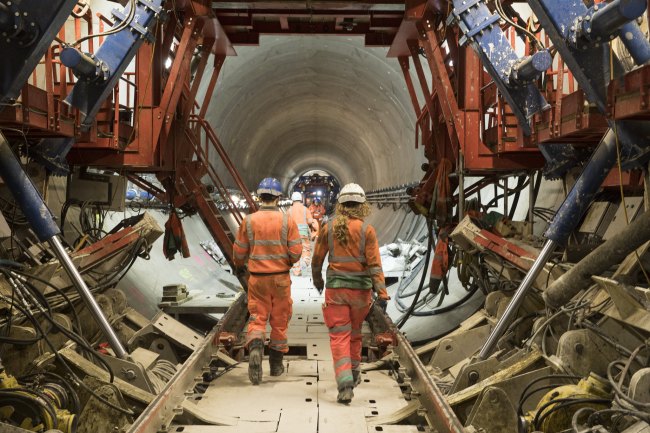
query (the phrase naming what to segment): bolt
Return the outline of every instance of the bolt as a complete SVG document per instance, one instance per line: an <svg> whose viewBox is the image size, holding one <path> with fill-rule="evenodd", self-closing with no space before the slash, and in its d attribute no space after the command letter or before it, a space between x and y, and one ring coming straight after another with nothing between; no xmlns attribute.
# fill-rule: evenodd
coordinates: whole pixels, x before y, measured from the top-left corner
<svg viewBox="0 0 650 433"><path fill-rule="evenodd" d="M489 401L493 404L497 404L499 401L499 397L497 393L496 392L492 392L490 396Z"/></svg>
<svg viewBox="0 0 650 433"><path fill-rule="evenodd" d="M584 351L584 347L582 343L577 343L576 345L575 343L574 349L577 354L582 354Z"/></svg>
<svg viewBox="0 0 650 433"><path fill-rule="evenodd" d="M475 383L479 381L480 376L478 372L473 370L468 373L468 378L470 382L471 383Z"/></svg>

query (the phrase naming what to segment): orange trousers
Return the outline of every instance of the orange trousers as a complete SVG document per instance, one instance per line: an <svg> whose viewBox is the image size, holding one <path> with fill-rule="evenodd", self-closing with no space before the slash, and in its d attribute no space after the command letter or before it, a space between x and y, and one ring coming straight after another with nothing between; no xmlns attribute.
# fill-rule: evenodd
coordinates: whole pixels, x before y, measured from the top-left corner
<svg viewBox="0 0 650 433"><path fill-rule="evenodd" d="M335 374L338 390L348 387L354 387L352 370L360 371L362 340L361 328L364 320L368 313L371 303L371 293L370 289L364 290L340 288L328 288L325 292L325 303L323 307L323 316L326 325L329 329L330 343L334 366Z"/></svg>
<svg viewBox="0 0 650 433"><path fill-rule="evenodd" d="M254 339L260 339L264 342L267 323L269 320L271 327L270 341L269 348L284 353L288 353L287 329L292 313L291 282L288 271L286 274L262 276L258 275L250 275L248 282L248 310L250 314L247 331L246 346Z"/></svg>
<svg viewBox="0 0 650 433"><path fill-rule="evenodd" d="M308 269L311 264L311 241L309 237L301 236L302 244L302 253L300 258L297 262L293 264L292 270L293 274L297 276L301 275L302 269Z"/></svg>

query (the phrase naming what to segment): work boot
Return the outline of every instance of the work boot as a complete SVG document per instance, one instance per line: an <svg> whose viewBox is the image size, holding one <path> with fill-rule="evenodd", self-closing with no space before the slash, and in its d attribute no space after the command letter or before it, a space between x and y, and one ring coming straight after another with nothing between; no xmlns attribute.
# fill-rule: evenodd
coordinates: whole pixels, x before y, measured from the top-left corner
<svg viewBox="0 0 650 433"><path fill-rule="evenodd" d="M353 379L354 385L354 387L358 386L361 382L361 374L360 370L352 370Z"/></svg>
<svg viewBox="0 0 650 433"><path fill-rule="evenodd" d="M337 398L337 402L340 403L345 404L349 404L351 401L353 397L353 387L347 387L340 389Z"/></svg>
<svg viewBox="0 0 650 433"><path fill-rule="evenodd" d="M272 376L279 376L283 374L285 369L283 363L283 352L278 351L270 348L269 354L270 374Z"/></svg>
<svg viewBox="0 0 650 433"><path fill-rule="evenodd" d="M264 344L261 339L255 339L250 342L248 347L249 351L249 379L253 385L257 385L261 383L262 379L263 372L262 367L262 363Z"/></svg>

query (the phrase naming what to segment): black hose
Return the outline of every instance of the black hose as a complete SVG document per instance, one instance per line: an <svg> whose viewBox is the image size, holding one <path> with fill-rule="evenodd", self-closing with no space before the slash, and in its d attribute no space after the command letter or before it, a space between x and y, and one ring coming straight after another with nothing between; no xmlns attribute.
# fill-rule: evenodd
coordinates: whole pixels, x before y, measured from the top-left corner
<svg viewBox="0 0 650 433"><path fill-rule="evenodd" d="M517 186L515 187L516 191L509 212L507 216L509 220L513 220L515 212L517 207L521 192L523 191L523 188L520 189L520 187L523 183L525 180L525 176L520 176L518 177Z"/></svg>
<svg viewBox="0 0 650 433"><path fill-rule="evenodd" d="M427 220L428 239L428 243L427 250L425 257L425 262L423 271L419 286L411 305L409 309L403 317L402 317L397 325L398 329L401 329L413 312L423 288L427 275L428 271L429 261L431 257L431 253L433 248L433 233L432 224L431 220Z"/></svg>

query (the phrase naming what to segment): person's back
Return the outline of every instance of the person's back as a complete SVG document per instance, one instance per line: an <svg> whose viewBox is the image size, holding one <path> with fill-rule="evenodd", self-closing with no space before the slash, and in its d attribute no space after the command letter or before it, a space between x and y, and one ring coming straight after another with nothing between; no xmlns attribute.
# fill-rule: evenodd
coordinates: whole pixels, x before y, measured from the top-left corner
<svg viewBox="0 0 650 433"><path fill-rule="evenodd" d="M353 388L359 383L362 341L361 326L371 306L371 288L375 291L382 302L388 299L381 264L378 242L374 228L363 220L371 213L363 189L357 184L347 184L341 191L335 217L324 225L317 241L312 262L312 277L315 287L321 292L325 284L322 278L322 265L327 254L329 263L326 273L327 277L323 318L329 330L330 341L338 390L337 402L348 404L353 396Z"/></svg>
<svg viewBox="0 0 650 433"><path fill-rule="evenodd" d="M259 384L262 379L262 360L267 320L271 326L269 358L272 376L277 376L285 372L282 362L284 353L288 352L287 330L292 311L290 268L294 262L298 261L302 251L302 242L295 222L287 215L280 212L277 206L281 191L281 185L277 179L267 178L260 183L257 191L263 203L258 212L246 216L239 228L233 248L234 264L240 271L248 262L248 308L250 315L246 338L246 346L249 351L249 379L254 384Z"/></svg>
<svg viewBox="0 0 650 433"><path fill-rule="evenodd" d="M309 268L311 261L311 249L310 234L312 229L317 230L317 223L312 217L311 213L302 203L302 194L299 192L293 192L291 198L293 203L288 212L291 218L297 225L302 241L302 254L299 262L295 263L292 270L293 274L297 276L301 275L303 269Z"/></svg>
<svg viewBox="0 0 650 433"><path fill-rule="evenodd" d="M290 253L287 240L289 223L289 216L282 213L276 206L261 206L259 211L247 216L242 224L246 230L246 235L250 245L249 265L248 266L249 272L263 274L280 273L289 271L293 263Z"/></svg>

